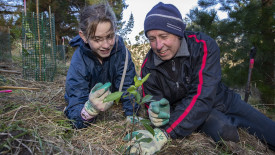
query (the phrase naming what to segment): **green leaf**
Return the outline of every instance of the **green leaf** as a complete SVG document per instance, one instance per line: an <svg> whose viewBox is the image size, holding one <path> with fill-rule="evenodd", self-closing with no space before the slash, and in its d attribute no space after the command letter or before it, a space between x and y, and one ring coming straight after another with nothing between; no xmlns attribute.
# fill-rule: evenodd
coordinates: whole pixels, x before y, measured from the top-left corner
<svg viewBox="0 0 275 155"><path fill-rule="evenodd" d="M140 80L136 80L135 82L135 86L138 87L140 87L149 77L150 73L148 73L144 78Z"/></svg>
<svg viewBox="0 0 275 155"><path fill-rule="evenodd" d="M119 99L118 97L115 101L116 104L118 104L120 100L121 96Z"/></svg>
<svg viewBox="0 0 275 155"><path fill-rule="evenodd" d="M131 85L127 90L127 92L131 93L131 92L136 90L136 87L133 85Z"/></svg>
<svg viewBox="0 0 275 155"><path fill-rule="evenodd" d="M137 93L135 97L136 99L136 101L139 105L140 103L141 97L140 93Z"/></svg>
<svg viewBox="0 0 275 155"><path fill-rule="evenodd" d="M134 97L137 93L136 88L134 85L132 85L127 89L127 93L128 91L129 93L134 95Z"/></svg>
<svg viewBox="0 0 275 155"><path fill-rule="evenodd" d="M134 77L134 80L135 84L137 80L138 82L138 80L137 76Z"/></svg>
<svg viewBox="0 0 275 155"><path fill-rule="evenodd" d="M147 96L143 97L141 104L143 103L150 102L153 96L149 95L145 95Z"/></svg>
<svg viewBox="0 0 275 155"><path fill-rule="evenodd" d="M129 141L135 137L135 136L139 134L140 133L135 131L133 132L130 134L130 133L126 135L123 139L125 141Z"/></svg>
<svg viewBox="0 0 275 155"><path fill-rule="evenodd" d="M155 133L154 130L151 126L147 124L143 124L143 125L147 131L149 131L154 137Z"/></svg>
<svg viewBox="0 0 275 155"><path fill-rule="evenodd" d="M137 80L135 83L136 88L137 87L140 87L143 83L141 80Z"/></svg>
<svg viewBox="0 0 275 155"><path fill-rule="evenodd" d="M149 78L150 74L149 72L142 80L141 80L143 84L148 78Z"/></svg>
<svg viewBox="0 0 275 155"><path fill-rule="evenodd" d="M144 135L142 133L139 133L135 136L137 141L139 139Z"/></svg>
<svg viewBox="0 0 275 155"><path fill-rule="evenodd" d="M146 124L150 125L151 123L152 122L148 119L142 119L144 120L140 120L140 121L143 125Z"/></svg>
<svg viewBox="0 0 275 155"><path fill-rule="evenodd" d="M110 94L104 98L103 102L108 102L113 101L119 99L120 99L120 98L123 93L124 92L115 92Z"/></svg>
<svg viewBox="0 0 275 155"><path fill-rule="evenodd" d="M152 138L143 138L139 140L138 141L138 142L142 142L149 143L152 141Z"/></svg>

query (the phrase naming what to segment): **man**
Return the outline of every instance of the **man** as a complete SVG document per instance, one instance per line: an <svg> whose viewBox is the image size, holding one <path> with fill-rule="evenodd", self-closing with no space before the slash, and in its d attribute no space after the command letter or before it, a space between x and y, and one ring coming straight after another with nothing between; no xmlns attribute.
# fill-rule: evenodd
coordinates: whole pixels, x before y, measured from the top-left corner
<svg viewBox="0 0 275 155"><path fill-rule="evenodd" d="M144 24L144 31L147 38L149 39L151 48L146 56L142 66L141 75L143 77L151 72L149 79L143 85L143 95L151 94L156 102L152 102L147 106L150 120L155 127L155 136L153 137L147 130L141 130L134 133L142 133L145 138L151 137L153 142L136 144L131 149L131 153L152 154L160 150L169 138L182 138L189 135L195 131L201 131L212 137L217 142L223 140L238 142L239 138L237 127L241 127L247 129L250 134L255 135L272 149L275 149L275 122L268 118L245 102L241 100L240 96L225 86L221 81L220 51L216 41L204 34L199 32L189 32L185 31L185 25L182 20L182 16L177 8L170 4L165 4L160 2L150 10L146 16Z"/></svg>

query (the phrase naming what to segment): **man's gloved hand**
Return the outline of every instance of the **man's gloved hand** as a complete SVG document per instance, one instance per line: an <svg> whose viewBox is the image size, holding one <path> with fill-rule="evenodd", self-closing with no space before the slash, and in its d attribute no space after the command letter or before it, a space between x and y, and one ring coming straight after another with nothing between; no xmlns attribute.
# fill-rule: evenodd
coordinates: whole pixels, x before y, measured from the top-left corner
<svg viewBox="0 0 275 155"><path fill-rule="evenodd" d="M128 147L130 152L130 154L136 154L147 155L151 155L161 150L161 149L167 142L168 138L164 132L157 128L154 129L155 135L153 136L149 131L145 130L139 130L132 133L132 142L134 142L134 145L130 147L130 146ZM130 141L131 134L127 134L124 138L124 140L129 141ZM149 142L139 141L145 138L149 138L152 140ZM140 138L136 139L136 137L140 137ZM142 134L141 138L140 135L138 134Z"/></svg>
<svg viewBox="0 0 275 155"><path fill-rule="evenodd" d="M103 103L104 98L112 92L109 91L109 87L112 85L110 84L112 83L108 82L103 85L102 83L97 83L92 89L89 95L89 100L85 103L84 108L82 111L85 111L91 116L93 117L97 115L101 111L105 111L110 108L113 104L113 102L112 101ZM84 119L88 117L86 116L85 116L84 112L81 113L81 114Z"/></svg>
<svg viewBox="0 0 275 155"><path fill-rule="evenodd" d="M149 110L148 109L149 115L149 117L152 123L153 124L157 127L162 126L168 123L169 122L170 114L170 108L169 101L164 98L163 98L159 101L155 101L150 103Z"/></svg>

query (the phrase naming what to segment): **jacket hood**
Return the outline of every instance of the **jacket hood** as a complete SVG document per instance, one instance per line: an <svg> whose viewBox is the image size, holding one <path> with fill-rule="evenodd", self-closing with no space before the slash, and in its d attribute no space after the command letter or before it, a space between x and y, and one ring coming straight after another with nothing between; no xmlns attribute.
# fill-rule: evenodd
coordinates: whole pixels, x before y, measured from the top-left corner
<svg viewBox="0 0 275 155"><path fill-rule="evenodd" d="M78 35L74 37L69 43L69 45L73 47L80 46L80 45L85 43L83 42L82 38Z"/></svg>

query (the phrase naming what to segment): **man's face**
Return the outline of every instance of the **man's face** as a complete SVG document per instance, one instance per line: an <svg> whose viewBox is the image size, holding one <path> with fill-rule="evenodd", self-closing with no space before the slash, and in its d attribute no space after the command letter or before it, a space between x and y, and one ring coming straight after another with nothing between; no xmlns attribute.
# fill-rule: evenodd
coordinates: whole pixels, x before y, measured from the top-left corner
<svg viewBox="0 0 275 155"><path fill-rule="evenodd" d="M150 45L153 51L160 59L165 60L169 60L175 56L178 51L178 50L180 47L181 41L179 37L177 36L161 30L151 30L147 32L147 35L150 42Z"/></svg>
<svg viewBox="0 0 275 155"><path fill-rule="evenodd" d="M94 51L97 55L97 56L101 63L102 61L102 59L110 56L110 54L115 42L115 34L111 27L111 26L110 22L102 22L97 25L97 28L93 37L88 40L86 40L88 43L92 51ZM85 41L86 38L85 38L83 34L80 33L81 38Z"/></svg>

